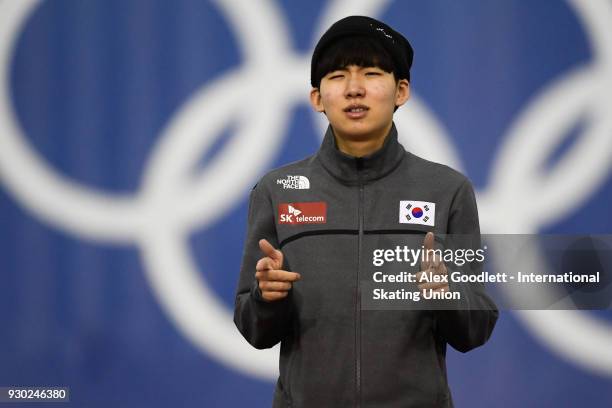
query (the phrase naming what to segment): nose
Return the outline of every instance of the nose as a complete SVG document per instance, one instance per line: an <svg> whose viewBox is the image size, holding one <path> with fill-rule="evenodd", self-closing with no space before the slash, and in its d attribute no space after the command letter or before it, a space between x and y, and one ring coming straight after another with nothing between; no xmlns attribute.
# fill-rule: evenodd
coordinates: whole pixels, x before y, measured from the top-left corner
<svg viewBox="0 0 612 408"><path fill-rule="evenodd" d="M349 73L346 85L345 93L345 97L349 98L362 97L365 95L365 88L363 82L363 78L357 73Z"/></svg>

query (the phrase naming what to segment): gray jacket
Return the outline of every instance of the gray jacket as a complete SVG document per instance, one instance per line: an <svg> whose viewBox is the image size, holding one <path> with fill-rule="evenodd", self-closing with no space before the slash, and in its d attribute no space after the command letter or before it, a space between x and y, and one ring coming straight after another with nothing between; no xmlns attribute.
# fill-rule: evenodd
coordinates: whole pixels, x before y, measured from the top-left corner
<svg viewBox="0 0 612 408"><path fill-rule="evenodd" d="M407 237L418 237L421 241L428 230L438 234L471 234L480 238L477 208L472 186L467 178L449 167L422 159L406 151L398 141L394 124L381 149L368 157L357 158L346 155L337 149L331 127L327 132L319 151L313 156L269 172L253 189L250 198L247 234L236 298L234 321L244 338L257 349L269 348L281 342L280 371L274 397L274 407L450 407L452 403L447 380L445 357L447 343L463 353L485 343L491 334L498 316L497 308L482 290L464 290L462 301L471 304L462 310L363 310L364 282L372 281L372 251L376 248L393 248ZM262 300L254 274L256 262L263 256L257 245L262 237L284 253L284 269L301 273L302 277L283 300L268 303ZM428 223L400 223L400 202L407 200L435 203L435 218Z"/></svg>

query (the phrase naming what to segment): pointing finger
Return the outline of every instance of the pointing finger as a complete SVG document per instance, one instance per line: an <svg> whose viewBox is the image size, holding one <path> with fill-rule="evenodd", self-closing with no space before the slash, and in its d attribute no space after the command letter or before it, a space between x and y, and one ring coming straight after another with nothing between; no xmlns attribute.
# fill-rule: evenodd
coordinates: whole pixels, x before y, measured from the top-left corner
<svg viewBox="0 0 612 408"><path fill-rule="evenodd" d="M260 281L259 284L259 288L263 291L287 291L291 290L292 286L292 282L272 281Z"/></svg>
<svg viewBox="0 0 612 408"><path fill-rule="evenodd" d="M294 272L290 272L282 270L266 270L264 271L257 271L255 275L258 280L263 281L275 281L294 282L300 280L301 278L300 274Z"/></svg>

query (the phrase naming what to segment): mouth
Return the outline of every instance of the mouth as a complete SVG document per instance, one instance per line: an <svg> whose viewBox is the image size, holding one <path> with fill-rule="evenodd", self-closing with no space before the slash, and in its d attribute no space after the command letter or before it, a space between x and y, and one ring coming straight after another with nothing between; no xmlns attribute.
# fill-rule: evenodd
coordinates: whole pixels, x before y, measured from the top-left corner
<svg viewBox="0 0 612 408"><path fill-rule="evenodd" d="M352 104L348 106L343 110L349 118L356 119L358 119L364 117L369 109L369 107L365 105L359 104Z"/></svg>

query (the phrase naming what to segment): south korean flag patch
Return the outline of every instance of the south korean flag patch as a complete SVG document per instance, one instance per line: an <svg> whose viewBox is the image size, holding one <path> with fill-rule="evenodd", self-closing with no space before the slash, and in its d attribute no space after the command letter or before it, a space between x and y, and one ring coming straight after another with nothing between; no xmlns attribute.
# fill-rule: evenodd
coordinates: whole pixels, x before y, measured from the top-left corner
<svg viewBox="0 0 612 408"><path fill-rule="evenodd" d="M415 224L431 226L435 226L435 203L420 201L400 201L399 208L399 223L404 224Z"/></svg>

